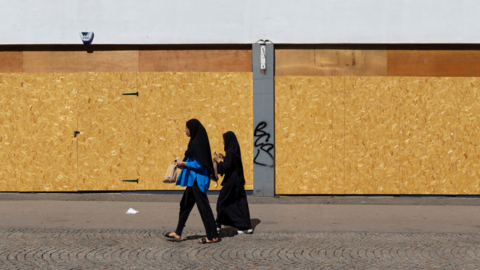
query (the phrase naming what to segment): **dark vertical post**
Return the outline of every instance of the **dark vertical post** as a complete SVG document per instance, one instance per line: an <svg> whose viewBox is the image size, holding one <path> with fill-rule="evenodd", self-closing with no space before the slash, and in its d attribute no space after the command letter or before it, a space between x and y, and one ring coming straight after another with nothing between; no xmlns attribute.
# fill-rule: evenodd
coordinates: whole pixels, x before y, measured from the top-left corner
<svg viewBox="0 0 480 270"><path fill-rule="evenodd" d="M261 44L253 44L252 49L253 93L253 117L254 147L253 151L254 161L254 184L254 196L275 196L275 111L274 102L274 44L266 44L266 71L262 72L261 67Z"/></svg>

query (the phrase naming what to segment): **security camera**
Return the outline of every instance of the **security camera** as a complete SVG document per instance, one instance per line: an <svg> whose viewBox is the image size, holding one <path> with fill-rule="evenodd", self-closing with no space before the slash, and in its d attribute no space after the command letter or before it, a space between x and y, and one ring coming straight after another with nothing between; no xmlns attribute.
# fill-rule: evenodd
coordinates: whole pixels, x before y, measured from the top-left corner
<svg viewBox="0 0 480 270"><path fill-rule="evenodd" d="M94 34L93 32L80 32L80 37L84 45L88 45L91 44L92 40L93 40Z"/></svg>

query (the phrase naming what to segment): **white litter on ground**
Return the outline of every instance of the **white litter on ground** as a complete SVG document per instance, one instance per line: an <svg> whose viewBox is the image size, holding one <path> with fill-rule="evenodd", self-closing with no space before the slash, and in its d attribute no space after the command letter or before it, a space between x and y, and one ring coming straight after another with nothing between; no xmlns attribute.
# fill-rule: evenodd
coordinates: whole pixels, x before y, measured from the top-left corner
<svg viewBox="0 0 480 270"><path fill-rule="evenodd" d="M135 214L139 212L139 211L134 210L136 209L131 208L127 210L129 211L126 212L126 214Z"/></svg>

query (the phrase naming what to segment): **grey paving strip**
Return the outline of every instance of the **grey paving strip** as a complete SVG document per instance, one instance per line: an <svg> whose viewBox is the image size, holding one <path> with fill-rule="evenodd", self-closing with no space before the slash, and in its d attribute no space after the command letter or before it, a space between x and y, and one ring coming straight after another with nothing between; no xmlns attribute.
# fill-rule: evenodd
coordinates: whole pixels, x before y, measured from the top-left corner
<svg viewBox="0 0 480 270"><path fill-rule="evenodd" d="M480 196L463 196L459 197L451 196L405 196L330 196L322 195L320 196L290 196L262 197L248 196L248 200L249 204L319 204L342 205L446 205L480 206ZM122 202L173 202L177 203L181 200L182 194L133 194L111 193L4 193L0 192L0 201L99 201ZM210 202L217 202L218 195L208 194Z"/></svg>
<svg viewBox="0 0 480 270"><path fill-rule="evenodd" d="M197 240L204 235L202 231L185 231L182 241L172 241L162 236L163 230L115 230L103 229L89 230L55 229L0 229L0 269L213 269L394 269L477 269L480 264L480 234L413 233L359 233L303 232L299 233L277 232L261 232L250 235L238 235L230 228L226 228L221 231L222 241L217 244L200 245Z"/></svg>

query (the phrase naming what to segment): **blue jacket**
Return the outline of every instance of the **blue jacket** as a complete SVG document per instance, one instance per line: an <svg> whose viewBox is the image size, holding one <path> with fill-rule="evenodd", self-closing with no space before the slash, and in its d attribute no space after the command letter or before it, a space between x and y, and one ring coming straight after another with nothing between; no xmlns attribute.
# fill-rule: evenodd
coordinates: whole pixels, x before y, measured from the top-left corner
<svg viewBox="0 0 480 270"><path fill-rule="evenodd" d="M208 170L206 166L191 158L187 158L186 165L182 170L176 181L176 185L179 185L183 187L188 186L193 186L196 180L198 186L202 192L206 194L209 188L210 184L210 179L208 175Z"/></svg>

